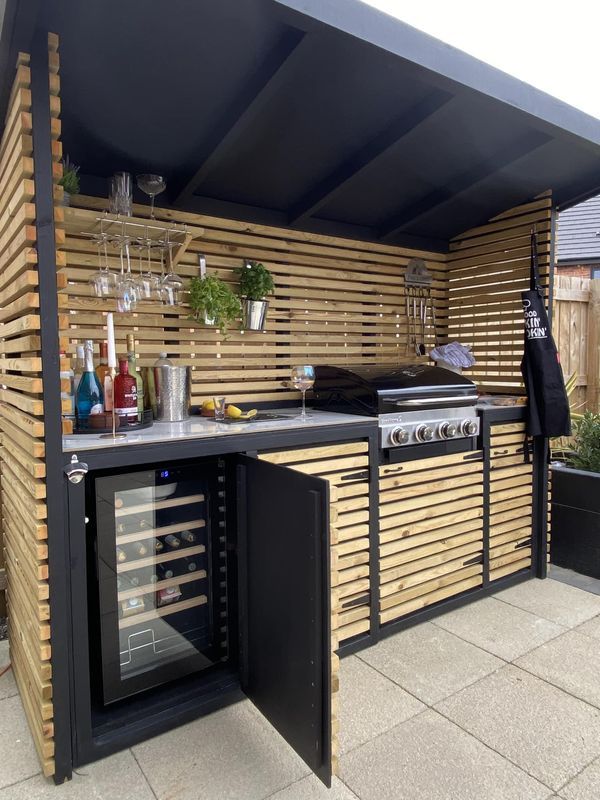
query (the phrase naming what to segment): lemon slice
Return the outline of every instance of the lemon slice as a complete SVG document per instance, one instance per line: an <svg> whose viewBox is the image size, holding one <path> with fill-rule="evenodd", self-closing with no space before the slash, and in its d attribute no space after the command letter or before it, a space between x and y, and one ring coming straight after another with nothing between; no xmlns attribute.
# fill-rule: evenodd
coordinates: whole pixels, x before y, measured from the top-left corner
<svg viewBox="0 0 600 800"><path fill-rule="evenodd" d="M257 409L252 409L245 413L241 414L240 418L245 419L250 419L254 418L257 414L258 413Z"/></svg>

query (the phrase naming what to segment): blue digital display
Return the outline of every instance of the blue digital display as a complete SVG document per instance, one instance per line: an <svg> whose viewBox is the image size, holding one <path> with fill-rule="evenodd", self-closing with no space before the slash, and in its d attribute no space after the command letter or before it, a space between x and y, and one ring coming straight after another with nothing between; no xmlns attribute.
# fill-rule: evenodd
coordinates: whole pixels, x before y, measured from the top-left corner
<svg viewBox="0 0 600 800"><path fill-rule="evenodd" d="M166 470L160 472L160 477L163 478L168 478L170 473Z"/></svg>

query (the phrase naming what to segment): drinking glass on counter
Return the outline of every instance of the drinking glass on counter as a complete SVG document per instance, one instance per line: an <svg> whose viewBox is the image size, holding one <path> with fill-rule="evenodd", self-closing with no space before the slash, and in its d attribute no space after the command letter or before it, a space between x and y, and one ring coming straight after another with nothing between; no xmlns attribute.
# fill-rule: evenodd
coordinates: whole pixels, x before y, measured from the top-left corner
<svg viewBox="0 0 600 800"><path fill-rule="evenodd" d="M124 172L119 172L114 174L110 181L109 207L111 212L122 216L132 216L132 177L130 173Z"/></svg>
<svg viewBox="0 0 600 800"><path fill-rule="evenodd" d="M219 422L223 422L225 419L226 397L222 396L213 397L215 421Z"/></svg>
<svg viewBox="0 0 600 800"><path fill-rule="evenodd" d="M306 391L314 386L315 376L314 367L307 365L293 367L291 373L291 383L293 387L302 392L302 408L300 418L304 421L310 416L306 412Z"/></svg>

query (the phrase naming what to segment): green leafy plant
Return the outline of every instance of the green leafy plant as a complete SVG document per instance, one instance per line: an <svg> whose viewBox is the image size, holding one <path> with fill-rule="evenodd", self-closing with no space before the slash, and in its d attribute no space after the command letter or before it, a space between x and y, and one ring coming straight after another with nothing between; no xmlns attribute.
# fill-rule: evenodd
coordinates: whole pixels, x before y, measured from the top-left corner
<svg viewBox="0 0 600 800"><path fill-rule="evenodd" d="M62 161L63 169L63 174L58 184L61 185L68 194L78 194L80 189L80 184L78 174L80 167L73 164L70 160L68 156Z"/></svg>
<svg viewBox="0 0 600 800"><path fill-rule="evenodd" d="M600 414L587 411L574 421L573 441L571 449L565 453L568 465L574 468L587 471L600 473Z"/></svg>
<svg viewBox="0 0 600 800"><path fill-rule="evenodd" d="M241 305L239 297L231 290L227 283L215 276L208 275L204 277L193 277L190 282L189 293L189 304L192 312L190 318L198 322L204 323L206 319L214 320L214 325L222 330L225 336L230 324L241 316Z"/></svg>
<svg viewBox="0 0 600 800"><path fill-rule="evenodd" d="M249 300L257 301L264 300L266 296L273 293L274 289L274 284L272 276L269 270L265 268L263 264L255 261L246 261L243 267L237 270L237 275L239 279L239 283L240 295Z"/></svg>

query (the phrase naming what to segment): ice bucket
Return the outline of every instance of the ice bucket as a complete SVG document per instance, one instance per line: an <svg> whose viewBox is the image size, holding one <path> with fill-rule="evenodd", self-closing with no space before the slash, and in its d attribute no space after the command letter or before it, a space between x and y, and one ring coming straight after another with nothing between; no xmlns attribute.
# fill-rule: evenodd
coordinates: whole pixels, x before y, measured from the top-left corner
<svg viewBox="0 0 600 800"><path fill-rule="evenodd" d="M154 368L154 373L156 396L156 420L163 422L178 422L188 419L190 415L191 389L191 368L169 365L162 365Z"/></svg>

